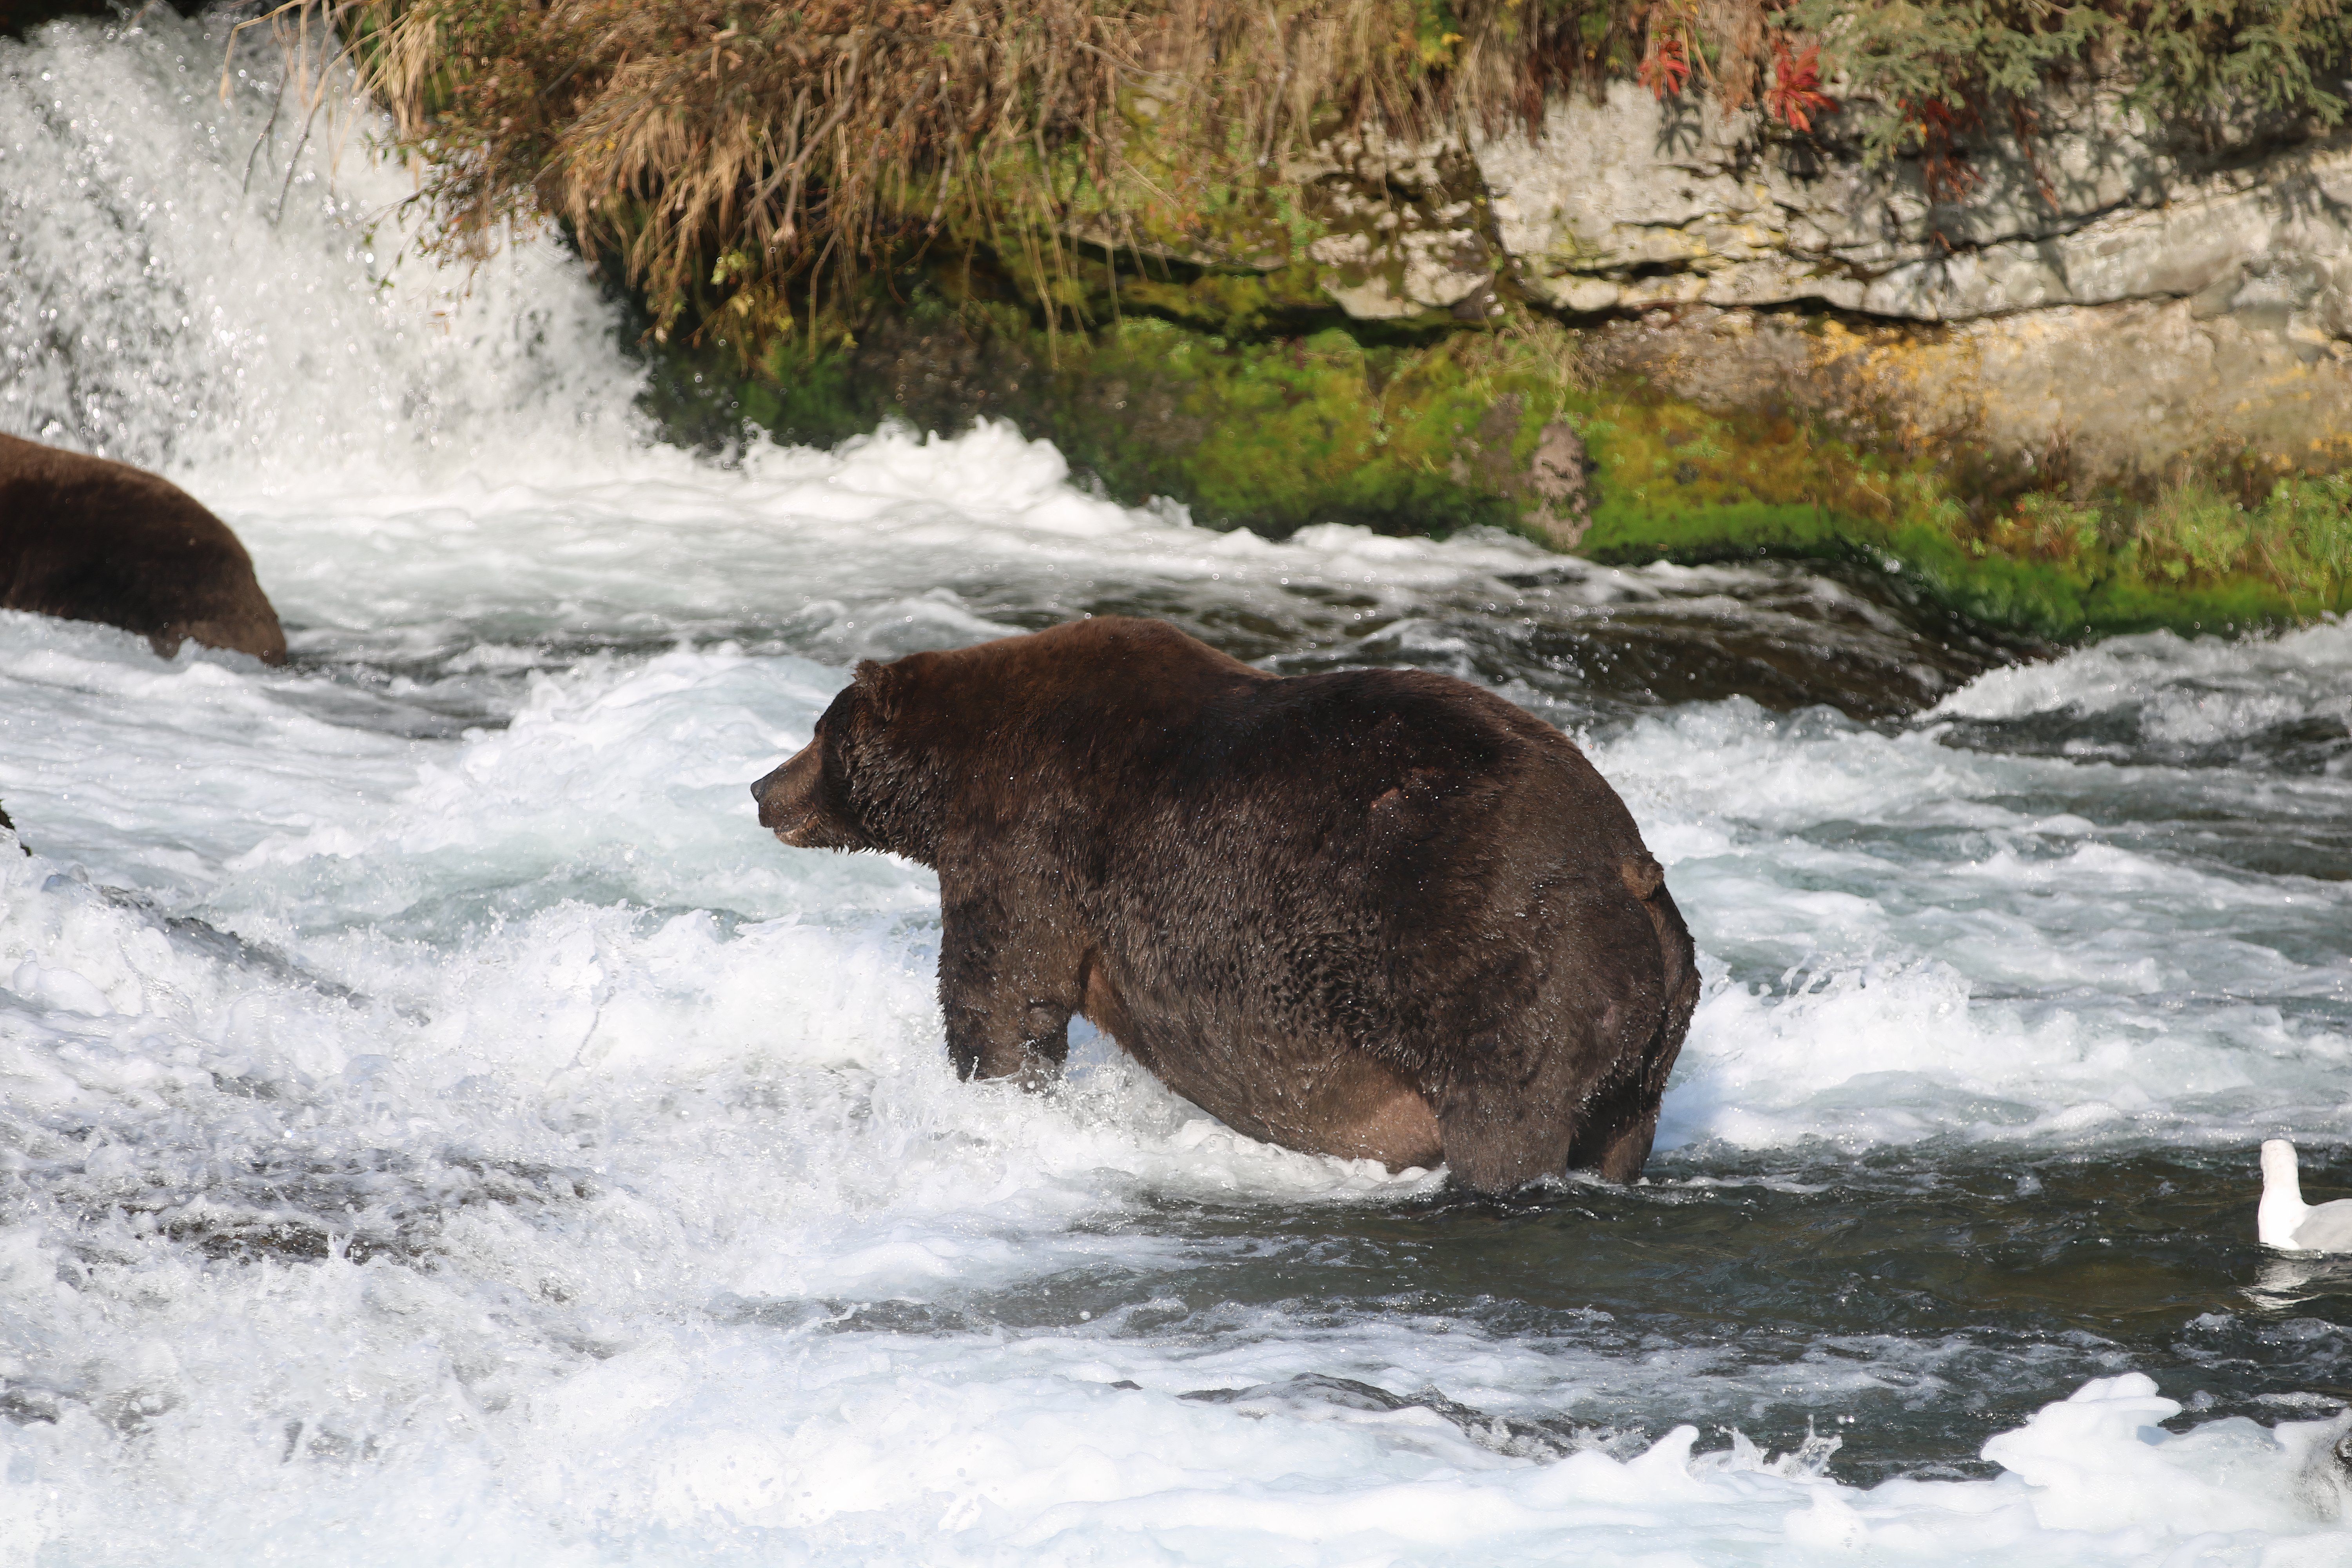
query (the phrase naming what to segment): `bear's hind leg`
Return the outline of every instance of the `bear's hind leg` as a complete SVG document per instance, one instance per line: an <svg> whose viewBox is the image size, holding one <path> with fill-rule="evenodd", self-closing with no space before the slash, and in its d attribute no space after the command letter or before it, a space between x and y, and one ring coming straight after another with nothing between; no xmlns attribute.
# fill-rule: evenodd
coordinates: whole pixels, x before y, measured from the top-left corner
<svg viewBox="0 0 2352 1568"><path fill-rule="evenodd" d="M1598 1166L1598 1173L1604 1180L1622 1184L1632 1184L1639 1179L1643 1170L1654 1139L1658 1112L1654 1109L1635 1124L1621 1132L1603 1152Z"/></svg>
<svg viewBox="0 0 2352 1568"><path fill-rule="evenodd" d="M1545 1080L1557 1075L1546 1071L1545 1053L1499 1032L1473 1038L1464 1059L1428 1100L1436 1115L1445 1164L1454 1179L1478 1192L1501 1193L1564 1170L1578 1127L1570 1098Z"/></svg>
<svg viewBox="0 0 2352 1568"><path fill-rule="evenodd" d="M1694 946L1672 897L1659 885L1643 904L1656 931L1664 969L1665 1005L1635 1072L1629 1072L1611 1094L1595 1097L1594 1110L1570 1156L1570 1168L1596 1170L1606 1180L1629 1183L1640 1177L1654 1142L1663 1095L1688 1029L1700 989Z"/></svg>

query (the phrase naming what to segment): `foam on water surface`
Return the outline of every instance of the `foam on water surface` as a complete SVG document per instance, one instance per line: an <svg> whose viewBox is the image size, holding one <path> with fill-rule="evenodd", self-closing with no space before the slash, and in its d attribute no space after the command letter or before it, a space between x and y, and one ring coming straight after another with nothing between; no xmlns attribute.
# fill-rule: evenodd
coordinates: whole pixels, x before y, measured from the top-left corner
<svg viewBox="0 0 2352 1568"><path fill-rule="evenodd" d="M2227 1194L2235 1154L2276 1131L2322 1150L2352 1131L2345 626L2258 641L2135 639L1979 675L1880 587L1777 568L1597 570L1498 536L1433 544L1325 526L1277 543L1088 496L1051 447L994 426L946 441L887 431L825 454L755 446L725 467L662 446L641 424L608 305L551 243L520 245L469 279L421 262L395 212L404 175L264 142L273 67L249 54L215 100L222 29L159 19L126 32L77 23L0 49L0 427L163 468L237 526L294 637L289 669L191 649L168 664L111 630L0 614L0 792L37 854L0 853L0 1562L1627 1563L2343 1561L2342 1280L2323 1262L2258 1271ZM1512 1207L1447 1197L1441 1175L1300 1156L1234 1135L1093 1038L1050 1094L956 1083L940 1046L935 883L898 861L784 851L758 831L745 785L803 742L851 663L1116 609L1163 614L1276 670L1412 662L1483 680L1580 733L1637 814L1699 939L1708 986L1670 1095L1653 1185L1568 1184Z"/></svg>

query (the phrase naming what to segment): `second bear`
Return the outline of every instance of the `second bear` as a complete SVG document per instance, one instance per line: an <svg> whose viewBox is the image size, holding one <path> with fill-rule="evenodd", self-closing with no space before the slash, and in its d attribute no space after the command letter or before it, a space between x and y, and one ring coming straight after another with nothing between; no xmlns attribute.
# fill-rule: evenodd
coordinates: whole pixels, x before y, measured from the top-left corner
<svg viewBox="0 0 2352 1568"><path fill-rule="evenodd" d="M0 607L111 625L145 637L159 656L173 657L184 639L283 663L287 644L276 612L256 579L250 557L229 528L185 491L156 476L125 465L0 435Z"/></svg>

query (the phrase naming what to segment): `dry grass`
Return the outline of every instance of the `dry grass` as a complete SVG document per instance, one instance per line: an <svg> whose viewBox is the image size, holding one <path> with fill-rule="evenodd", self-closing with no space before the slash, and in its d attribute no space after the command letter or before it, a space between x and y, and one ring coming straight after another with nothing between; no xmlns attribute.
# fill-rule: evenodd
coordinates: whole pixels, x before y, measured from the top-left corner
<svg viewBox="0 0 2352 1568"><path fill-rule="evenodd" d="M1586 10L1541 0L820 0L815 4L700 0L296 0L278 15L311 24L304 37L348 41L366 86L393 114L448 249L488 246L521 213L560 216L591 249L618 253L666 323L687 306L774 315L787 291L947 233L1027 253L1041 277L1058 265L1072 215L1083 211L1090 232L1126 236L1154 202L1181 204L1165 186L1171 161L1196 184L1247 177L1321 140L1372 127L1404 142L1539 116L1547 89L1630 59L1626 16L1598 0ZM1126 154L1145 129L1163 153L1147 167Z"/></svg>

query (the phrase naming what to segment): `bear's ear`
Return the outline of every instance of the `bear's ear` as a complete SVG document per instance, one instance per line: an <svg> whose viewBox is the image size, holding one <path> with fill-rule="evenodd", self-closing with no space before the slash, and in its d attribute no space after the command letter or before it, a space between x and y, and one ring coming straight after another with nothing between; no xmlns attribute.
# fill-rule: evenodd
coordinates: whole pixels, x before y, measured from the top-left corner
<svg viewBox="0 0 2352 1568"><path fill-rule="evenodd" d="M871 659L858 661L853 671L853 685L865 693L875 713L886 722L897 717L898 677L892 668Z"/></svg>

